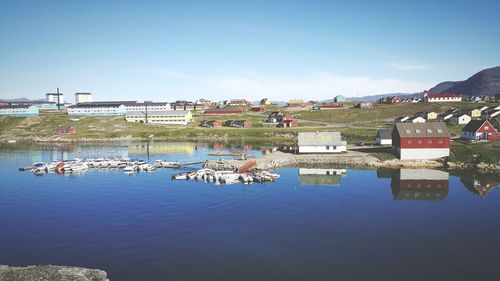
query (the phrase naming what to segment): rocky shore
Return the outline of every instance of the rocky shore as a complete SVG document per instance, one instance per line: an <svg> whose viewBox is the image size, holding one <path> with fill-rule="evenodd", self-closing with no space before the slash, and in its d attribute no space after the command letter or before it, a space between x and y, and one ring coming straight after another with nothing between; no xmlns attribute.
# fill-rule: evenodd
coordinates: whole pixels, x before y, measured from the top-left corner
<svg viewBox="0 0 500 281"><path fill-rule="evenodd" d="M379 168L383 167L388 168L440 168L453 170L454 169L472 169L484 172L489 172L500 171L500 165L490 164L453 163L440 160L401 160L395 159L382 161L368 153L355 151L348 151L347 153L337 154L296 154L276 152L252 159L256 161L256 168L260 170L272 170L287 167L293 167L300 166L330 164L346 167L368 167ZM228 160L227 163L235 167L241 166L246 160Z"/></svg>
<svg viewBox="0 0 500 281"><path fill-rule="evenodd" d="M4 265L0 265L0 281L109 281L107 277L107 273L104 271L96 269L90 269L77 267L46 265L41 265L21 267L13 267Z"/></svg>

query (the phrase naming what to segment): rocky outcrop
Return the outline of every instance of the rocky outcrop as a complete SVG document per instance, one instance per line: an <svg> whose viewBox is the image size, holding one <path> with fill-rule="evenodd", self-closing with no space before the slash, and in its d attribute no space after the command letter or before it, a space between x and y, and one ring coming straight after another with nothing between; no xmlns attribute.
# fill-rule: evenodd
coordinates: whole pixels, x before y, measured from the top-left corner
<svg viewBox="0 0 500 281"><path fill-rule="evenodd" d="M47 265L42 265L22 267L13 267L2 265L0 265L0 281L104 281L108 280L106 272L98 269L90 269L78 267L59 266Z"/></svg>

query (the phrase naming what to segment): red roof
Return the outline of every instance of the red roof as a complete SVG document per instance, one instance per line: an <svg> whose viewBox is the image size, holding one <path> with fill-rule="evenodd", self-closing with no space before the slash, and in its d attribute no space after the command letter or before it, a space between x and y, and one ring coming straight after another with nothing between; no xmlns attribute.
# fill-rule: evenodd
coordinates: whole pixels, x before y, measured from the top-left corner
<svg viewBox="0 0 500 281"><path fill-rule="evenodd" d="M207 110L203 113L206 114L240 114L244 112L244 110L242 109L210 109L212 110Z"/></svg>

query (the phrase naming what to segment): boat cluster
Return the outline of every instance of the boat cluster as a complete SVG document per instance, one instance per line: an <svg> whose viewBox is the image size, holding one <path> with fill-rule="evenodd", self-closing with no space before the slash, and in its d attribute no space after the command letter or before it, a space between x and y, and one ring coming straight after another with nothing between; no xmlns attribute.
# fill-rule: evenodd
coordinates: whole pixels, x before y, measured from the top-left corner
<svg viewBox="0 0 500 281"><path fill-rule="evenodd" d="M249 184L255 182L259 183L270 182L276 181L280 176L277 174L271 173L267 171L248 173L240 173L232 171L217 171L210 169L205 168L192 172L185 172L172 175L172 179L179 180L193 180L200 181L211 182L219 184L233 184L241 182L245 184Z"/></svg>
<svg viewBox="0 0 500 281"><path fill-rule="evenodd" d="M36 162L30 167L32 172L37 175L41 175L52 172L63 173L81 173L89 169L123 169L127 173L133 173L141 171L147 172L151 172L159 168L177 168L181 166L181 163L158 160L151 164L143 160L136 160L117 158L111 158L82 159L76 158L72 160L56 161L46 163L42 162Z"/></svg>

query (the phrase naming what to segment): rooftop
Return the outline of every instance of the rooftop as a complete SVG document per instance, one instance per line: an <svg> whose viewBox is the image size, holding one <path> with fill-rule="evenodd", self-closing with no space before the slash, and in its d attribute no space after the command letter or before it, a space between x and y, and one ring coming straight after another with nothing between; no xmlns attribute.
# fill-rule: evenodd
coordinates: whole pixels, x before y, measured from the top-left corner
<svg viewBox="0 0 500 281"><path fill-rule="evenodd" d="M397 123L394 128L401 138L410 137L449 137L448 130L444 122L432 122L428 123Z"/></svg>
<svg viewBox="0 0 500 281"><path fill-rule="evenodd" d="M336 146L341 145L345 145L345 142L342 141L340 132L298 132L298 146L326 146L331 145Z"/></svg>

